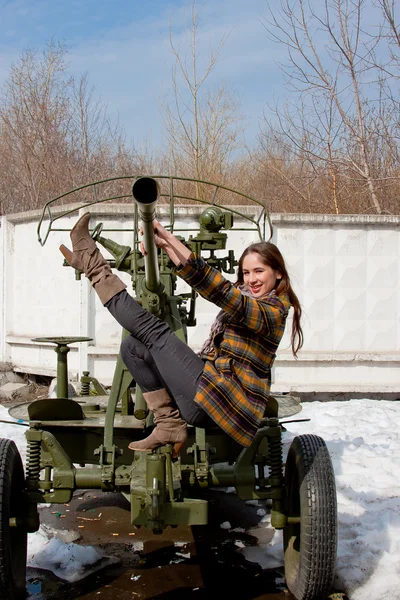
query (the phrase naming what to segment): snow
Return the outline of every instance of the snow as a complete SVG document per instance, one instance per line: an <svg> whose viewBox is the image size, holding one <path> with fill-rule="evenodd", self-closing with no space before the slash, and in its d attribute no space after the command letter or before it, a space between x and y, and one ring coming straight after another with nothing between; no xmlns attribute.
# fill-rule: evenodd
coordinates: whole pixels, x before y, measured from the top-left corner
<svg viewBox="0 0 400 600"><path fill-rule="evenodd" d="M284 436L285 452L296 435L309 433L320 435L326 441L332 460L336 478L338 505L339 533L337 571L335 585L347 593L351 600L363 600L367 597L385 600L399 598L400 580L400 402L369 400L364 399L339 402L322 402L303 403L303 411L294 418L310 418L309 422L287 424ZM39 532L29 535L28 564L53 571L60 577L71 581L88 574L88 570L102 566L104 557L98 549L92 549L72 543L66 543L54 537L49 538L49 530L42 527ZM270 543L254 547L237 549L249 559L258 562L265 568L272 568L282 564L282 532L275 532ZM2 423L2 437L14 439L25 461L25 427ZM13 421L5 407L0 406L0 419ZM262 517L265 527L270 527L268 514Z"/></svg>
<svg viewBox="0 0 400 600"><path fill-rule="evenodd" d="M55 537L49 539L41 527L38 532L30 536L28 548L28 566L50 570L56 575L62 579L72 582L76 582L101 568L112 563L119 562L116 558L105 556L102 551L93 547L70 543L66 543Z"/></svg>
<svg viewBox="0 0 400 600"><path fill-rule="evenodd" d="M319 433L325 439L332 459L337 485L339 528L337 575L339 587L344 587L352 600L360 600L366 597L384 600L398 597L400 580L400 402L364 400L355 400L348 402L303 404L302 417L312 417L312 422L302 425L310 433ZM302 432L301 424L292 424L289 429L295 434Z"/></svg>
<svg viewBox="0 0 400 600"><path fill-rule="evenodd" d="M367 597L385 600L399 598L400 580L400 401L353 400L345 402L321 402L303 403L303 411L293 418L311 418L310 422L286 424L287 431L284 435L284 444L286 452L294 436L306 433L320 435L326 442L334 468L337 488L339 535L337 568L335 584L338 589L343 589L352 600L363 600ZM281 532L276 532L271 543L258 549L263 555L258 559L254 548L241 550L249 560L256 560L265 568L271 568L283 560ZM268 527L269 516L262 518Z"/></svg>

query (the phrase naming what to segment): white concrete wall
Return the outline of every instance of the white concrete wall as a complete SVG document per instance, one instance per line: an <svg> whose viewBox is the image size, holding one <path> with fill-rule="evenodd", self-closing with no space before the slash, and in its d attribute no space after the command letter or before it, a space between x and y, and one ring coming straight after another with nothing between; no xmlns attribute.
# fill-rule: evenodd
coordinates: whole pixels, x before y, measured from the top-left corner
<svg viewBox="0 0 400 600"><path fill-rule="evenodd" d="M274 391L321 392L400 392L400 240L399 231L400 217L386 216L279 215L273 215L274 240L285 256L294 287L303 305L305 344L296 361L289 349L289 326L282 342L275 365ZM0 362L11 362L16 371L50 375L55 375L56 356L52 345L33 343L30 338L48 336L90 336L93 342L73 346L68 356L71 377L78 377L83 370L88 370L106 385L110 385L120 339L120 329L100 303L84 277L80 283L75 281L72 269L62 267L63 259L57 248L60 244L69 242L68 231L51 232L44 248L38 243L36 231L40 213L32 212L2 217L0 231L0 288ZM132 207L104 205L93 209L93 224L103 221L105 229L132 229ZM216 311L214 306L203 300L198 300L197 326L189 331L189 344L197 349L205 338ZM234 249L237 255L258 236L253 232L233 231L228 234L228 249ZM197 222L198 211L181 207L176 224L189 229ZM117 233L104 231L104 235L124 244L132 245L132 232ZM57 228L70 229L78 217L75 213L56 222ZM160 206L160 220L167 218Z"/></svg>

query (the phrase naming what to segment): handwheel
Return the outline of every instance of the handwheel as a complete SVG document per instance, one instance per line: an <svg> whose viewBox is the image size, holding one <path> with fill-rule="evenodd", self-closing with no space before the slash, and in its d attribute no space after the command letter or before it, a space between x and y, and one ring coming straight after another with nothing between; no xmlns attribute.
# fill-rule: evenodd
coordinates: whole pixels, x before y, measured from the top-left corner
<svg viewBox="0 0 400 600"><path fill-rule="evenodd" d="M20 455L16 446L12 440L0 438L0 598L15 600L25 597L27 546L27 532L21 524L24 515L23 509L24 472Z"/></svg>
<svg viewBox="0 0 400 600"><path fill-rule="evenodd" d="M94 239L102 233L103 229L103 223L98 223L92 231L91 233L91 237Z"/></svg>
<svg viewBox="0 0 400 600"><path fill-rule="evenodd" d="M334 473L329 453L324 440L317 435L301 435L294 438L288 453L285 471L285 488L288 522L284 529L284 559L286 583L290 591L297 600L315 600L324 599L328 596L331 589L335 572L337 545L337 505Z"/></svg>

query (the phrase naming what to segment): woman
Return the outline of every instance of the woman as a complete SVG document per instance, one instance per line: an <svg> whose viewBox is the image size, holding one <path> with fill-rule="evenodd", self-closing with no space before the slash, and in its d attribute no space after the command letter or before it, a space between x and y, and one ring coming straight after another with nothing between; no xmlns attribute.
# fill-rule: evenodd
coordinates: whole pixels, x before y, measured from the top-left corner
<svg viewBox="0 0 400 600"><path fill-rule="evenodd" d="M221 308L199 357L171 331L167 324L145 310L125 291L126 285L115 275L97 247L88 230L89 213L85 213L71 230L72 252L62 245L60 250L71 266L84 272L103 303L121 326L132 334L122 341L121 356L130 373L142 390L149 409L153 412L156 427L148 437L128 445L131 450L148 451L167 443L173 443L175 456L187 438L187 423L201 427L214 422L243 446L249 446L264 415L270 390L271 370L277 348L282 337L290 306L294 308L291 341L294 356L302 346L303 336L300 323L301 307L291 285L282 255L276 246L268 242L254 243L246 249L239 260L238 279L235 285L191 251L158 222L154 222L155 242L169 257L176 267L175 272L201 295Z"/></svg>

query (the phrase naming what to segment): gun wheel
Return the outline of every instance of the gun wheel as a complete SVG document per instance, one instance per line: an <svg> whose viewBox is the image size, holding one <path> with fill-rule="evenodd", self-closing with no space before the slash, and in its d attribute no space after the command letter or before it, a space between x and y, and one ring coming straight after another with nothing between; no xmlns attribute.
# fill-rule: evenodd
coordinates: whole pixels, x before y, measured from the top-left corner
<svg viewBox="0 0 400 600"><path fill-rule="evenodd" d="M337 545L337 508L335 478L329 452L323 439L314 435L302 435L296 437L291 444L286 462L285 475L286 508L289 521L284 529L284 559L286 583L290 591L297 600L316 600L327 597L331 589L335 572Z"/></svg>
<svg viewBox="0 0 400 600"><path fill-rule="evenodd" d="M10 526L10 519L22 520L23 514L24 471L20 455L14 441L7 439L0 439L0 598L7 598L11 600L15 600L25 597L26 578L27 532L21 527Z"/></svg>

